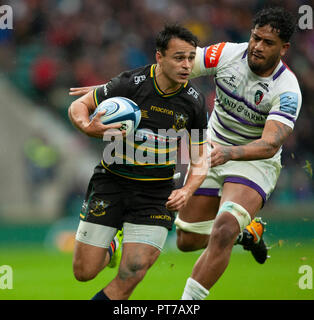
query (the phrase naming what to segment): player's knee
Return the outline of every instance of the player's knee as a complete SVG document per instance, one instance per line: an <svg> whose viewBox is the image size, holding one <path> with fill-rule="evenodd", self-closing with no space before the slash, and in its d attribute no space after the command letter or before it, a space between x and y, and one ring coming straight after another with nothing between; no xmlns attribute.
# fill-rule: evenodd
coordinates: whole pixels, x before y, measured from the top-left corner
<svg viewBox="0 0 314 320"><path fill-rule="evenodd" d="M144 262L140 261L129 261L128 263L124 265L120 265L120 269L118 275L118 277L122 280L128 280L128 281L137 283L142 280L146 273L148 269L148 264Z"/></svg>
<svg viewBox="0 0 314 320"><path fill-rule="evenodd" d="M98 273L97 271L87 267L86 265L74 262L73 265L73 272L75 279L81 282L85 282L94 279Z"/></svg>
<svg viewBox="0 0 314 320"><path fill-rule="evenodd" d="M238 234L250 223L251 219L249 212L245 208L238 204L230 201L225 201L222 205L219 210L213 227L213 231L211 235L212 240L222 249L233 244Z"/></svg>
<svg viewBox="0 0 314 320"><path fill-rule="evenodd" d="M211 236L211 241L215 243L219 248L223 249L231 245L233 245L234 241L234 240L237 236L239 232L239 229L237 224L233 220L228 218L226 219L221 216L221 219L218 219L213 228Z"/></svg>
<svg viewBox="0 0 314 320"><path fill-rule="evenodd" d="M133 259L128 259L125 263L121 262L117 278L117 279L121 285L121 290L126 294L131 293L136 286L144 277L150 267L153 263L149 257L144 258L139 256L134 256Z"/></svg>

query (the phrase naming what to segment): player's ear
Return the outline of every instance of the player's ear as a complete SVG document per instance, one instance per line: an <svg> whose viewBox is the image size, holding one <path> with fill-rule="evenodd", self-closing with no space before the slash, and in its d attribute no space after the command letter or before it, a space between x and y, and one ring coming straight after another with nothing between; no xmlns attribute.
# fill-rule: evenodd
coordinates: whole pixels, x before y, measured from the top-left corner
<svg viewBox="0 0 314 320"><path fill-rule="evenodd" d="M155 58L156 56L156 61L158 64L161 60L163 55L162 54L158 49L156 52Z"/></svg>
<svg viewBox="0 0 314 320"><path fill-rule="evenodd" d="M281 58L285 56L290 46L290 44L291 43L287 42L283 44L281 50L280 49L280 54Z"/></svg>

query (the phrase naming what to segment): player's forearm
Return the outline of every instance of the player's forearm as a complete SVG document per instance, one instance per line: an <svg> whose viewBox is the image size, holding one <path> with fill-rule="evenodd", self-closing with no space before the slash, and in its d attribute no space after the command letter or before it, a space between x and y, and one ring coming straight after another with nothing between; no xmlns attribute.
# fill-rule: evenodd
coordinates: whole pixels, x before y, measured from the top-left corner
<svg viewBox="0 0 314 320"><path fill-rule="evenodd" d="M242 160L247 161L252 160L267 159L272 157L276 154L279 149L281 145L275 144L268 141L262 140L264 139L260 139L246 145L229 147L230 149L230 160Z"/></svg>
<svg viewBox="0 0 314 320"><path fill-rule="evenodd" d="M223 164L230 160L239 161L245 161L267 159L273 157L280 148L281 144L273 144L266 141L262 139L260 139L246 145L240 146L228 146L220 145L216 143L212 142L212 146L214 147L210 153L209 159L211 167L215 167Z"/></svg>
<svg viewBox="0 0 314 320"><path fill-rule="evenodd" d="M261 138L245 145L239 146L222 146L217 143L211 142L213 148L210 154L210 162L211 168L225 163L230 160L241 160L245 161L254 160L267 159L273 157L278 151L284 142L291 133L293 129L284 124L277 121L271 120L267 121Z"/></svg>
<svg viewBox="0 0 314 320"><path fill-rule="evenodd" d="M194 193L200 186L204 180L206 176L206 174L202 175L198 175L190 174L189 172L189 175L185 184L183 188L181 189L185 189L189 195L190 196L192 196Z"/></svg>
<svg viewBox="0 0 314 320"><path fill-rule="evenodd" d="M80 101L78 100L72 103L68 110L68 115L73 125L81 131L84 132L90 121L89 118L89 111L86 105Z"/></svg>
<svg viewBox="0 0 314 320"><path fill-rule="evenodd" d="M191 163L186 182L183 188L187 190L190 195L193 195L196 190L197 190L204 180L207 174L209 166L208 161L206 155L202 156L199 162L197 163Z"/></svg>
<svg viewBox="0 0 314 320"><path fill-rule="evenodd" d="M267 159L273 157L278 151L292 131L290 127L282 123L275 121L271 120L266 122L266 125L261 138L252 142L247 144L247 145L231 147L231 160L250 160Z"/></svg>

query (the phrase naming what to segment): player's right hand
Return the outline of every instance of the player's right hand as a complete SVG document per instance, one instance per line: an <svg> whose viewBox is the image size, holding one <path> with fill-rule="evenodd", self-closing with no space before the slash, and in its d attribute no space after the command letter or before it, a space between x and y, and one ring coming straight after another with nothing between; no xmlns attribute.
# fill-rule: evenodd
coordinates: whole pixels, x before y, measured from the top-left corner
<svg viewBox="0 0 314 320"><path fill-rule="evenodd" d="M231 156L232 146L227 146L221 145L215 142L211 142L212 149L210 153L208 158L210 162L210 168L215 167L223 164L230 160L231 160Z"/></svg>
<svg viewBox="0 0 314 320"><path fill-rule="evenodd" d="M69 95L74 96L80 96L84 95L98 87L99 86L88 86L86 87L80 87L70 88Z"/></svg>

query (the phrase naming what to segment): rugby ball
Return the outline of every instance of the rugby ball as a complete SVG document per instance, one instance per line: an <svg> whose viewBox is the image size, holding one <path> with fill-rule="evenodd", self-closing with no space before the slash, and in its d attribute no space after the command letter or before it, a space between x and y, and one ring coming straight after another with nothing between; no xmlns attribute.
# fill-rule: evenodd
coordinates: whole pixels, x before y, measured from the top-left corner
<svg viewBox="0 0 314 320"><path fill-rule="evenodd" d="M120 130L125 130L127 135L133 131L137 129L141 119L141 113L140 109L137 104L133 101L127 98L123 97L114 97L105 100L98 105L94 112L90 117L91 121L99 111L107 111L100 119L103 124L109 124L122 123Z"/></svg>

